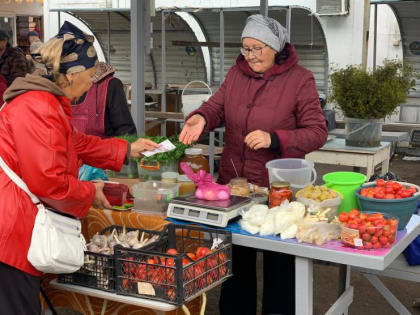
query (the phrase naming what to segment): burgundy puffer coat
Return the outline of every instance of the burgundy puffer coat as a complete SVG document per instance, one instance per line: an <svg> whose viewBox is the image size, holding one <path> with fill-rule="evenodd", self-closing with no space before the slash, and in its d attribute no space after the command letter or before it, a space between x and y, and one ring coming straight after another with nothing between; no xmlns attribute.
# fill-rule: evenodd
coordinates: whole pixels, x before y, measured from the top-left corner
<svg viewBox="0 0 420 315"><path fill-rule="evenodd" d="M206 102L189 116L196 114L202 115L206 121L205 133L221 126L224 122L226 127L224 152L220 164L218 183L227 184L231 178L236 177L232 164L232 160L240 176L246 177L250 183L268 187L268 174L265 164L271 160L281 158L303 158L306 154L318 149L326 142L328 133L322 112L312 72L298 65L298 59L293 45L287 43L281 54L288 56L281 64L277 64L268 71L262 75L252 71L244 57L240 55L237 59L236 64L229 71L224 82L217 92ZM246 146L244 141L246 134L256 130L262 130L270 133L275 132L280 140L281 155L270 149L253 150Z"/></svg>

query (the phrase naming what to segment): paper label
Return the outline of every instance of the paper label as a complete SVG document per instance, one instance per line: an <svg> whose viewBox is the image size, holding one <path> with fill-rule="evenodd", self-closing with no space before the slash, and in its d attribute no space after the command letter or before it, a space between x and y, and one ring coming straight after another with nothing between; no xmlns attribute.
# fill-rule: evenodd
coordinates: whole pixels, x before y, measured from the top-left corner
<svg viewBox="0 0 420 315"><path fill-rule="evenodd" d="M341 232L341 240L345 243L355 246L361 246L364 244L360 245L355 245L355 239L357 239L361 240L359 236L359 231L357 230L348 228L343 226Z"/></svg>
<svg viewBox="0 0 420 315"><path fill-rule="evenodd" d="M165 140L159 144L159 147L151 151L146 151L142 152L142 155L149 157L154 155L158 153L162 153L170 151L176 148L175 145L172 144L170 140Z"/></svg>
<svg viewBox="0 0 420 315"><path fill-rule="evenodd" d="M354 238L354 245L357 247L361 247L363 246L363 242L362 239L358 238Z"/></svg>

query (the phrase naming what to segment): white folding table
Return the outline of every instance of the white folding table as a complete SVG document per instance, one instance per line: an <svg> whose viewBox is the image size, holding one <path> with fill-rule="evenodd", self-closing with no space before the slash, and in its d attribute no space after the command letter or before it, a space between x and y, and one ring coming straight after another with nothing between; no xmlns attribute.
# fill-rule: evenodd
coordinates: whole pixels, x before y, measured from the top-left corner
<svg viewBox="0 0 420 315"><path fill-rule="evenodd" d="M346 266L345 289L326 314L347 314L348 308L353 300L353 288L350 284L350 267L361 267L374 270L385 270L404 250L420 233L420 216L413 215L407 227L406 234L400 239L388 250L386 254L381 256L367 255L360 251L351 252L331 249L324 246L315 246L308 244L277 240L270 239L247 235L240 234L233 232L232 237L233 244L295 255L296 277L295 279L296 283L295 293L296 299L296 314L301 315L309 315L313 314L313 260L319 260L341 264Z"/></svg>

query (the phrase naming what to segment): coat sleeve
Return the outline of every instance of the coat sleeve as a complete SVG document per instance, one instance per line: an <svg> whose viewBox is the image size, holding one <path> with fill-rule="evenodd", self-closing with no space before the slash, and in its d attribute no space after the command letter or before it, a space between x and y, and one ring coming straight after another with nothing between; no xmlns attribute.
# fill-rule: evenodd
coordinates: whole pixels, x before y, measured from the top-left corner
<svg viewBox="0 0 420 315"><path fill-rule="evenodd" d="M296 102L296 130L275 130L280 142L282 158L294 157L299 156L303 156L322 147L327 141L328 132L320 104L318 93L316 89L315 81L312 73L308 72L302 79L297 89Z"/></svg>
<svg viewBox="0 0 420 315"><path fill-rule="evenodd" d="M186 121L193 115L198 114L202 115L206 121L206 125L204 129L203 133L209 132L216 128L221 126L225 121L225 112L224 108L226 97L227 90L229 83L233 74L232 67L228 73L224 81L220 87L213 96L210 97L208 101L204 102L199 108L191 113L185 120Z"/></svg>
<svg viewBox="0 0 420 315"><path fill-rule="evenodd" d="M28 93L17 102L21 102L19 116L22 117L21 123L12 125L15 146L20 175L30 191L48 205L62 212L70 214L76 217L82 217L86 215L94 199L95 189L93 183L78 180L77 174L73 174L68 170L77 168L77 157L72 149L68 134L71 130L64 114L57 99L51 95L47 96L40 96L38 92L31 95ZM19 121L18 116L14 121Z"/></svg>
<svg viewBox="0 0 420 315"><path fill-rule="evenodd" d="M79 132L73 128L72 140L78 156L85 164L100 168L120 171L126 157L128 149L128 143L124 140L116 138L102 139L96 136L89 135Z"/></svg>

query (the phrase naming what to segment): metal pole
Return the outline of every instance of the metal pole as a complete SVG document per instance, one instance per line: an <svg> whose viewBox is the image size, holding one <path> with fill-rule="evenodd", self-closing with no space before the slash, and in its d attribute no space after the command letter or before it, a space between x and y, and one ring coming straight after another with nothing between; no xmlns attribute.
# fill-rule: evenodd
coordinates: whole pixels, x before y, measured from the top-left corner
<svg viewBox="0 0 420 315"><path fill-rule="evenodd" d="M161 110L162 112L166 112L166 36L165 19L166 19L164 10L162 10L162 16L161 37L161 44L162 48L161 55L162 60L161 62L162 66L161 82L162 80L161 90L162 88L161 101ZM161 136L166 136L166 120L164 120L161 125Z"/></svg>
<svg viewBox="0 0 420 315"><path fill-rule="evenodd" d="M364 9L363 30L362 35L363 33L362 44L362 69L367 69L368 46L369 37L370 17L370 0L365 0L364 3Z"/></svg>
<svg viewBox="0 0 420 315"><path fill-rule="evenodd" d="M58 11L58 30L60 30L61 26L61 14L60 13L62 12Z"/></svg>
<svg viewBox="0 0 420 315"><path fill-rule="evenodd" d="M287 11L286 22L286 28L288 32L288 36L290 42L291 39L291 22L292 8L293 7L289 6Z"/></svg>
<svg viewBox="0 0 420 315"><path fill-rule="evenodd" d="M374 4L375 11L374 12L374 37L373 54L373 70L377 69L376 68L376 64L377 42L377 15L378 5L376 4Z"/></svg>
<svg viewBox="0 0 420 315"><path fill-rule="evenodd" d="M143 28L145 17L144 5L149 5L149 0L143 1L131 0L131 10L130 14L131 20L131 70L131 78L132 84L131 89L132 93L131 104L131 113L137 128L138 135L145 135L144 103L145 98L144 91L144 73L145 63L144 48L145 34Z"/></svg>
<svg viewBox="0 0 420 315"><path fill-rule="evenodd" d="M111 62L110 47L110 29L111 25L110 12L108 12L107 15L107 41L108 39L107 48L107 61L110 65Z"/></svg>
<svg viewBox="0 0 420 315"><path fill-rule="evenodd" d="M223 83L224 79L224 14L223 10L220 10L220 35L219 33L220 39L220 49L219 47L220 53L220 85Z"/></svg>
<svg viewBox="0 0 420 315"><path fill-rule="evenodd" d="M260 0L260 14L266 16L268 16L268 0Z"/></svg>

